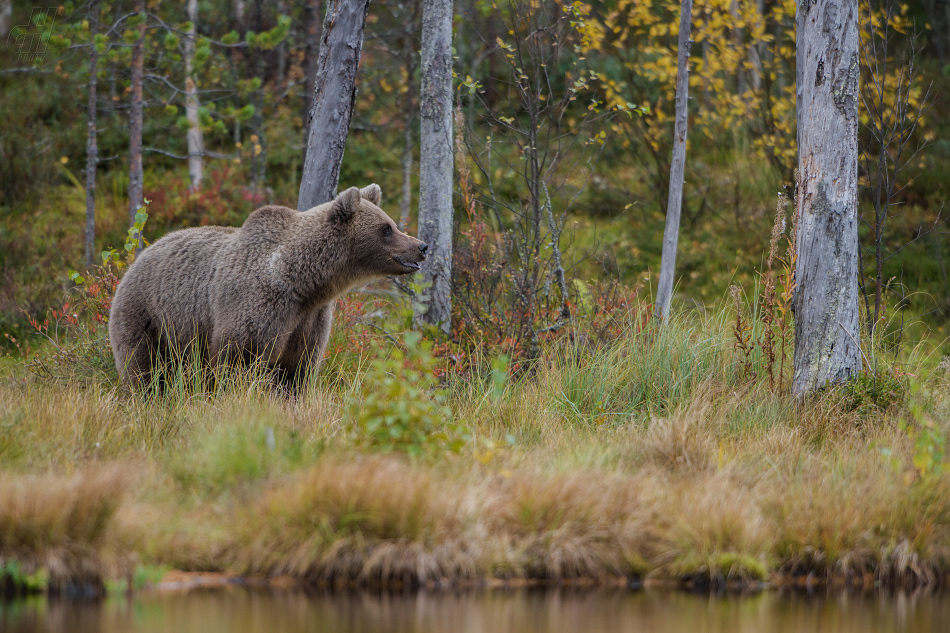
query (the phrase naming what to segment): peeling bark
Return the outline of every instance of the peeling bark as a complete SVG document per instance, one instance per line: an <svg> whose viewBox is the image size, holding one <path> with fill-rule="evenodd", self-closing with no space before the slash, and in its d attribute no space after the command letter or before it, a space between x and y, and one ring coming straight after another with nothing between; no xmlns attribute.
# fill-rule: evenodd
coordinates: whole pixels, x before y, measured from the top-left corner
<svg viewBox="0 0 950 633"><path fill-rule="evenodd" d="M795 300L795 371L793 393L799 397L830 383L840 383L855 375L860 369L858 282L858 219L857 214L859 61L858 0L804 0L799 4L797 19L797 88L799 173L797 201L799 220Z"/></svg>
<svg viewBox="0 0 950 633"><path fill-rule="evenodd" d="M442 331L449 333L451 326L451 278L453 211L453 171L452 78L452 0L423 0L420 110L421 126L420 171L419 238L429 245L427 262L423 270L424 281L431 284L424 292L426 309L416 317L429 324L441 324Z"/></svg>
<svg viewBox="0 0 950 633"><path fill-rule="evenodd" d="M659 316L664 320L668 317L674 281L680 219L682 206L687 134L689 56L692 0L682 0L678 45L678 63L676 93L674 134L670 174L668 204L664 234L660 274L658 285L655 312Z"/></svg>
<svg viewBox="0 0 950 633"><path fill-rule="evenodd" d="M305 210L335 198L346 141L356 95L356 74L359 64L369 0L328 0L314 85L313 101L309 116L310 129L298 199L298 209Z"/></svg>

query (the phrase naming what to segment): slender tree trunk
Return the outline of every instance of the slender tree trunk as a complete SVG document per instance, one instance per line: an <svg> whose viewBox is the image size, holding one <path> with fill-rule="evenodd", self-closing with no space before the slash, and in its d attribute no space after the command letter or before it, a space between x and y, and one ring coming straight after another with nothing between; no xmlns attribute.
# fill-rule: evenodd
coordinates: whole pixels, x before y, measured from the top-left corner
<svg viewBox="0 0 950 633"><path fill-rule="evenodd" d="M950 28L950 0L927 0L924 2L930 24L929 39L934 48L936 55L939 59L944 59L946 55Z"/></svg>
<svg viewBox="0 0 950 633"><path fill-rule="evenodd" d="M315 80L318 73L318 64L321 41L321 29L323 16L321 10L322 0L307 0L305 7L306 14L305 81L303 100L303 158L306 158L310 129L310 115L313 102Z"/></svg>
<svg viewBox="0 0 950 633"><path fill-rule="evenodd" d="M200 190L203 177L203 134L200 126L199 111L199 100L193 74L193 62L195 51L198 14L198 0L188 0L187 9L190 25L184 41L185 85L185 103L186 117L189 124L187 135L188 161L189 173L192 191Z"/></svg>
<svg viewBox="0 0 950 633"><path fill-rule="evenodd" d="M110 118L115 118L117 109L116 105L119 99L117 92L117 64L114 62L109 62L109 98L107 112Z"/></svg>
<svg viewBox="0 0 950 633"><path fill-rule="evenodd" d="M263 191L266 187L266 159L267 151L263 112L264 106L264 92L263 83L265 79L265 64L264 51L258 48L249 51L250 57L249 61L253 69L252 74L260 79L262 83L261 88L252 93L251 99L255 109L250 121L252 131L251 182L251 189L257 192ZM254 28L259 33L263 31L263 0L255 0L254 7Z"/></svg>
<svg viewBox="0 0 950 633"><path fill-rule="evenodd" d="M749 47L748 60L751 67L749 73L752 86L755 91L757 99L762 86L762 59L764 55L765 43L761 41L751 42ZM764 0L757 0L756 4L757 10L757 20L762 24L766 23L765 4Z"/></svg>
<svg viewBox="0 0 950 633"><path fill-rule="evenodd" d="M942 0L944 16L943 29L943 33L941 37L943 44L944 55L947 55L947 52L950 47L950 0ZM945 61L949 61L946 56L942 59Z"/></svg>
<svg viewBox="0 0 950 633"><path fill-rule="evenodd" d="M277 49L278 60L277 61L277 89L278 93L282 93L285 87L287 66L287 51L288 39L285 38L278 44ZM278 17L288 15L287 5L286 0L277 0L277 13Z"/></svg>
<svg viewBox="0 0 950 633"><path fill-rule="evenodd" d="M11 29L12 11L12 0L0 0L0 37L6 38Z"/></svg>
<svg viewBox="0 0 950 633"><path fill-rule="evenodd" d="M328 0L314 85L313 101L309 116L310 128L298 200L298 209L303 211L335 198L348 130L356 97L356 77L363 43L364 29L370 0Z"/></svg>
<svg viewBox="0 0 950 633"><path fill-rule="evenodd" d="M429 259L423 270L424 281L431 284L424 292L426 309L415 316L428 324L441 324L442 331L449 333L451 328L451 280L453 209L452 202L453 188L452 61L452 0L423 0L420 110L421 120L419 238L429 245Z"/></svg>
<svg viewBox="0 0 950 633"><path fill-rule="evenodd" d="M411 19L406 25L404 41L404 61L407 78L407 89L405 97L403 138L404 142L402 161L402 195L400 207L400 228L405 232L410 220L412 193L412 185L411 181L413 158L413 132L415 117L415 57L413 32L415 27L419 4L419 0L413 0Z"/></svg>
<svg viewBox="0 0 950 633"><path fill-rule="evenodd" d="M95 195L98 158L97 131L97 93L98 71L98 53L95 43L95 37L98 32L100 9L99 0L92 0L89 11L91 19L91 35L87 111L87 156L85 177L86 183L85 263L88 269L93 263L95 247Z"/></svg>
<svg viewBox="0 0 950 633"><path fill-rule="evenodd" d="M493 108L498 97L497 80L498 73L497 68L497 55L489 54L487 57L487 73L485 77L484 89L485 91L484 99L488 108ZM485 28L487 31L486 41L489 42L489 46L496 41L496 18L494 12L485 19Z"/></svg>
<svg viewBox="0 0 950 633"><path fill-rule="evenodd" d="M246 5L245 0L234 0L233 5L233 18L236 24L237 30L243 34L246 9Z"/></svg>
<svg viewBox="0 0 950 633"><path fill-rule="evenodd" d="M797 206L799 221L795 300L795 371L792 393L800 397L829 383L840 383L855 375L861 368L858 292L858 222L857 211L858 155L857 137L860 63L857 0L801 0L797 13L797 93L799 172Z"/></svg>
<svg viewBox="0 0 950 633"><path fill-rule="evenodd" d="M247 31L246 24L246 5L245 0L233 0L232 5L232 20L234 28L242 40L245 39ZM248 63L248 59L249 51L245 48L232 48L230 51L229 61L231 73L235 79L240 78L240 74L243 70L241 66ZM243 131L241 121L239 117L234 117L233 142L237 145L243 143Z"/></svg>
<svg viewBox="0 0 950 633"><path fill-rule="evenodd" d="M399 226L404 232L409 225L412 199L412 186L411 182L413 158L413 124L415 119L414 106L411 87L413 83L412 75L410 74L409 84L410 88L407 90L403 136L404 143L402 159L402 194L400 206L400 219Z"/></svg>
<svg viewBox="0 0 950 633"><path fill-rule="evenodd" d="M664 320L668 319L674 281L680 219L682 207L687 135L688 85L692 0L682 0L678 44L678 64L675 109L674 137L670 170L669 193L662 252L660 275L658 284L655 314Z"/></svg>
<svg viewBox="0 0 950 633"><path fill-rule="evenodd" d="M136 214L143 204L143 163L142 159L143 111L144 53L144 48L146 20L145 0L136 0L135 9L139 16L138 35L132 49L130 117L130 171L129 194L129 213L130 225L134 225Z"/></svg>
<svg viewBox="0 0 950 633"><path fill-rule="evenodd" d="M746 81L745 72L743 68L743 58L739 56L735 70L736 92L740 97L745 93L747 85ZM744 28L733 28L731 35L733 45L736 51L741 51L744 39ZM741 20L740 16L738 0L731 0L729 11L734 24L736 24Z"/></svg>

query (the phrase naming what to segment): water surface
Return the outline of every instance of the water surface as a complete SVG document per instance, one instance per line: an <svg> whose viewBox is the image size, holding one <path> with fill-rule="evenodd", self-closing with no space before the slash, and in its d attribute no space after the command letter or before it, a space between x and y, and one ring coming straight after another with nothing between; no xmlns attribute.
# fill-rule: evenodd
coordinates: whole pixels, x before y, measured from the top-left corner
<svg viewBox="0 0 950 633"><path fill-rule="evenodd" d="M663 590L496 590L420 593L408 595L360 593L308 593L299 591L250 589L236 586L179 593L151 593L131 599L112 597L101 601L81 602L35 597L0 603L0 630L4 633L291 633L303 632L364 633L618 633L623 631L669 633L811 633L818 631L869 633L950 631L950 593L823 593L815 595L767 591L756 595L710 596Z"/></svg>

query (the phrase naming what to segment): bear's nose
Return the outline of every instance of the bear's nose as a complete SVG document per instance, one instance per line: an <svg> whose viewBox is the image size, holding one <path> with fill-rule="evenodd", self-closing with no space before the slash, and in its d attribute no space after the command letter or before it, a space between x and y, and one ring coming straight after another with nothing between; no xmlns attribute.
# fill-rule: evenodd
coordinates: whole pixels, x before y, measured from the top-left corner
<svg viewBox="0 0 950 633"><path fill-rule="evenodd" d="M425 255L428 248L428 244L424 243L422 243L418 248L423 255Z"/></svg>

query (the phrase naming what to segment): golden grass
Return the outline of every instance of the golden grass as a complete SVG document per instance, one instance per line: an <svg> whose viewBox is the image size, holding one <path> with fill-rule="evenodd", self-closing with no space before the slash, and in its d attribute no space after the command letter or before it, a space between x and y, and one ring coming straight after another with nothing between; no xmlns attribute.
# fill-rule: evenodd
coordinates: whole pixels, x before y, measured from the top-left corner
<svg viewBox="0 0 950 633"><path fill-rule="evenodd" d="M349 386L327 389L319 382L299 398L287 398L254 379L233 382L214 393L129 394L107 383L75 388L10 375L0 386L0 558L19 561L30 570L46 568L55 583L97 583L126 569L131 561L244 574L285 575L314 584L382 586L458 583L488 579L556 581L637 577L719 584L759 582L793 576L909 584L942 583L950 573L950 478L940 465L923 474L911 464L919 448L898 422L910 419L908 410L848 413L833 393L799 406L761 384L737 379L724 341L717 349L713 335L697 331L659 341L640 337L636 344L662 346L636 354L616 350L542 365L534 377L505 386L503 394L478 381L450 383L453 424L466 427L468 438L459 454L429 451L420 459L360 452L344 413L356 390ZM948 432L946 391L932 388L925 404L940 439ZM935 373L930 387L944 386L945 374Z"/></svg>
<svg viewBox="0 0 950 633"><path fill-rule="evenodd" d="M0 563L15 561L25 574L33 574L42 568L47 573L50 588L59 589L78 585L101 589L105 577L127 572L129 553L114 548L114 517L133 475L128 466L112 464L104 467L90 467L68 476L46 475L15 475L0 473Z"/></svg>

